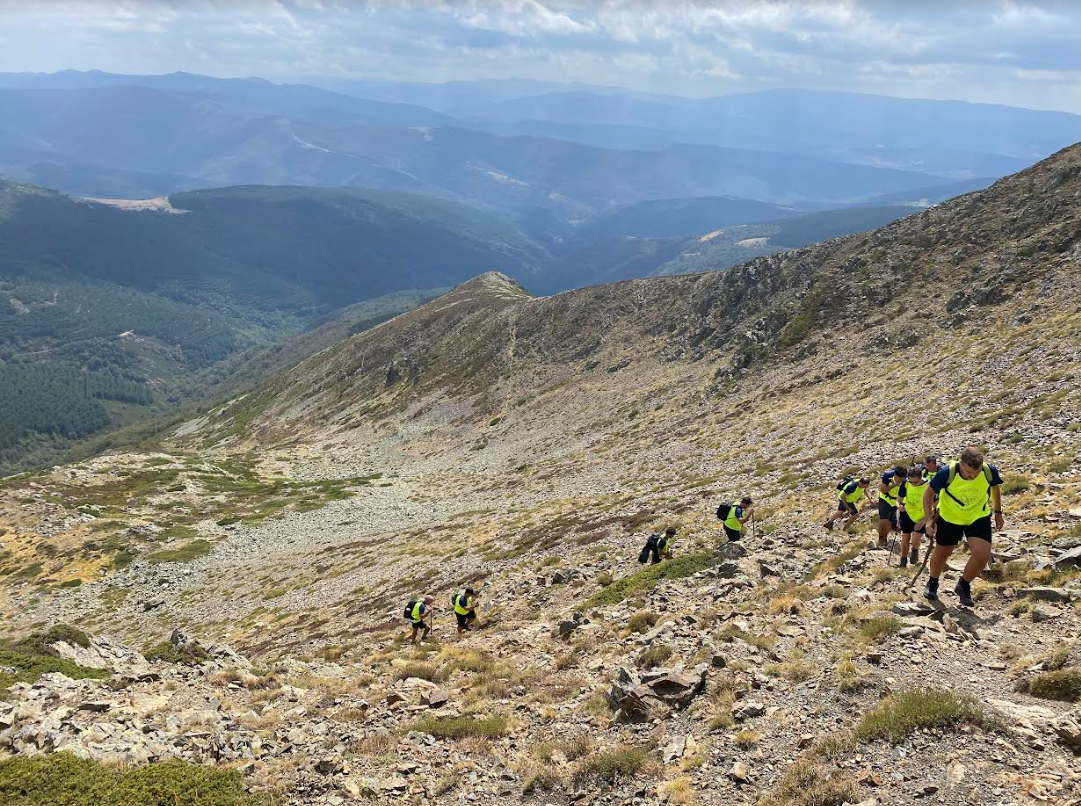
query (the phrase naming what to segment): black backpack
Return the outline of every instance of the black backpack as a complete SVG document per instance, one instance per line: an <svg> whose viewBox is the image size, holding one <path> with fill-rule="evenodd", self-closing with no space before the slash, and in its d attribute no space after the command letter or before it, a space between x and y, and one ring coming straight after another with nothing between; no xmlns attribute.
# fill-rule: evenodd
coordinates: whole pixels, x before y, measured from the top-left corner
<svg viewBox="0 0 1081 806"><path fill-rule="evenodd" d="M729 502L724 502L719 505L716 513L719 520L726 520L734 506L735 505Z"/></svg>
<svg viewBox="0 0 1081 806"><path fill-rule="evenodd" d="M409 601L404 611L404 617L407 619L412 620L413 616L413 609L420 600L414 599Z"/></svg>
<svg viewBox="0 0 1081 806"><path fill-rule="evenodd" d="M849 484L855 480L855 476L847 475L841 481L836 488L839 491L844 490Z"/></svg>
<svg viewBox="0 0 1081 806"><path fill-rule="evenodd" d="M640 553L638 561L644 564L648 561L652 552L658 541L660 536L655 534L651 534Z"/></svg>

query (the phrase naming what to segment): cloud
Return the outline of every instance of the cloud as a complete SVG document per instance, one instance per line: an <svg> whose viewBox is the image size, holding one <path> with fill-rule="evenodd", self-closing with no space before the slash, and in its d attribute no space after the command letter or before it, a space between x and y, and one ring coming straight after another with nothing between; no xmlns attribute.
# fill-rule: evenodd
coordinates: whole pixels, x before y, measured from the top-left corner
<svg viewBox="0 0 1081 806"><path fill-rule="evenodd" d="M174 70L295 80L318 75L436 81L511 76L620 85L645 90L701 95L791 86L1009 103L1081 111L1078 75L1081 46L1081 4L1068 0L731 0L319 0L119 0L115 2L58 2L1 0L0 70L104 69L116 72L170 72Z"/></svg>

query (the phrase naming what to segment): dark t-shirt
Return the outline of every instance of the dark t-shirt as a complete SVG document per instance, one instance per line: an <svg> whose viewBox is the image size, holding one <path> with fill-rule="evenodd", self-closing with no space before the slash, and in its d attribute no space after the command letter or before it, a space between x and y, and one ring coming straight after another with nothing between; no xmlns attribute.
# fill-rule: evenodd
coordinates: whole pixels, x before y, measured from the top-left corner
<svg viewBox="0 0 1081 806"><path fill-rule="evenodd" d="M859 485L855 480L848 485L844 488L843 492L846 496L850 495L855 492Z"/></svg>
<svg viewBox="0 0 1081 806"><path fill-rule="evenodd" d="M949 481L949 466L938 472L931 480L929 484L936 494L941 492L947 485ZM1002 480L996 466L992 464L988 464L991 474L991 486L998 486L1002 484Z"/></svg>

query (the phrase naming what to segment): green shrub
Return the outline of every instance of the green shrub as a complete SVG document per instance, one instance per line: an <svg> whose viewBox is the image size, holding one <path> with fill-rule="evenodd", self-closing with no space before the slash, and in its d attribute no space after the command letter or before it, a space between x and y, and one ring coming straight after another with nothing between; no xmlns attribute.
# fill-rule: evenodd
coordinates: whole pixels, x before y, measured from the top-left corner
<svg viewBox="0 0 1081 806"><path fill-rule="evenodd" d="M1016 495L1028 491L1031 486L1031 481L1027 476L1019 475L1014 475L1003 482L1001 488L1003 495Z"/></svg>
<svg viewBox="0 0 1081 806"><path fill-rule="evenodd" d="M89 637L84 633L67 625L58 625L43 633L36 633L17 641L0 641L0 689L6 688L17 682L35 682L42 674L59 672L73 679L106 679L112 675L109 670L84 667L59 656L51 645L59 641L85 647L89 645Z"/></svg>
<svg viewBox="0 0 1081 806"><path fill-rule="evenodd" d="M202 647L195 643L189 643L182 646L174 646L170 641L164 641L147 649L143 653L148 661L161 661L179 665L199 665L211 659L210 655Z"/></svg>
<svg viewBox="0 0 1081 806"><path fill-rule="evenodd" d="M593 607L616 604L631 596L651 590L662 580L686 578L713 565L713 555L711 550L677 557L672 560L666 560L620 579L594 594L586 603L586 607Z"/></svg>
<svg viewBox="0 0 1081 806"><path fill-rule="evenodd" d="M987 713L975 698L950 691L932 689L928 691L911 691L899 693L886 698L874 709L864 714L854 731L858 740L887 739L897 745L917 730L925 728L950 729L964 723L972 724L991 729L999 728L998 721Z"/></svg>
<svg viewBox="0 0 1081 806"><path fill-rule="evenodd" d="M276 802L272 795L246 793L240 772L176 761L161 762L125 772L121 772L93 761L80 759L65 753L54 753L34 758L18 757L0 761L0 802L8 806L270 806Z"/></svg>
<svg viewBox="0 0 1081 806"><path fill-rule="evenodd" d="M188 543L181 547L176 549L160 551L147 555L146 560L151 563L178 562L188 562L207 555L213 550L214 544L206 540L200 539Z"/></svg>
<svg viewBox="0 0 1081 806"><path fill-rule="evenodd" d="M654 626L658 620L658 616L654 613L650 611L637 611L629 617L627 625L628 630L633 633L640 633L645 632Z"/></svg>
<svg viewBox="0 0 1081 806"><path fill-rule="evenodd" d="M829 771L809 758L801 758L791 765L785 772L778 783L758 801L758 806L841 806L846 803L856 803L862 799L858 785L850 774Z"/></svg>
<svg viewBox="0 0 1081 806"><path fill-rule="evenodd" d="M648 754L644 749L630 746L622 746L618 748L593 754L583 761L575 771L573 777L574 783L580 786L588 782L599 781L611 784L622 778L635 776L648 762Z"/></svg>
<svg viewBox="0 0 1081 806"><path fill-rule="evenodd" d="M877 643L881 643L904 627L904 621L894 616L876 616L862 623L860 629L863 637Z"/></svg>
<svg viewBox="0 0 1081 806"><path fill-rule="evenodd" d="M447 675L441 667L433 663L411 662L395 668L395 680L403 680L409 678L417 678L433 682L438 682L446 679Z"/></svg>
<svg viewBox="0 0 1081 806"><path fill-rule="evenodd" d="M671 657L673 653L671 647L666 644L655 644L646 649L637 657L636 662L637 667L643 669L651 669L661 665Z"/></svg>
<svg viewBox="0 0 1081 806"><path fill-rule="evenodd" d="M1058 669L1041 673L1032 678L1028 685L1029 693L1038 698L1074 702L1081 701L1081 669L1071 667Z"/></svg>
<svg viewBox="0 0 1081 806"><path fill-rule="evenodd" d="M504 735L507 730L506 718L499 716L491 716L478 719L470 716L459 716L457 717L424 717L413 724L409 729L439 737L456 739L474 737L496 738Z"/></svg>

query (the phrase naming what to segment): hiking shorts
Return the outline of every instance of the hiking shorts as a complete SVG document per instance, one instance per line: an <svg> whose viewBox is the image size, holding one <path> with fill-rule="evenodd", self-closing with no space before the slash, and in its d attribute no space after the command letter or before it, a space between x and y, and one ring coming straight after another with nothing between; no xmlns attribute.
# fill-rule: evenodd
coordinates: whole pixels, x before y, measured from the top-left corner
<svg viewBox="0 0 1081 806"><path fill-rule="evenodd" d="M852 515L858 515L858 510L855 503L838 499L838 505L837 512L846 512Z"/></svg>
<svg viewBox="0 0 1081 806"><path fill-rule="evenodd" d="M945 521L939 516L937 520L937 526L936 539L938 544L944 546L955 546L959 544L962 536L970 540L974 538L992 542L992 531L991 516L987 515L968 525L959 525Z"/></svg>
<svg viewBox="0 0 1081 806"><path fill-rule="evenodd" d="M898 528L897 515L897 508L880 499L878 501L878 513L880 520L887 520L894 529Z"/></svg>
<svg viewBox="0 0 1081 806"><path fill-rule="evenodd" d="M742 536L742 532L735 530L728 526L724 525L724 531L729 541L736 542L740 540Z"/></svg>
<svg viewBox="0 0 1081 806"><path fill-rule="evenodd" d="M470 621L476 618L475 614L472 613L462 614L455 612L456 619L458 627L468 628Z"/></svg>
<svg viewBox="0 0 1081 806"><path fill-rule="evenodd" d="M925 534L925 526L918 529L915 528L916 522L912 520L906 512L902 510L899 514L900 530L902 533L907 534L914 532L921 534Z"/></svg>

